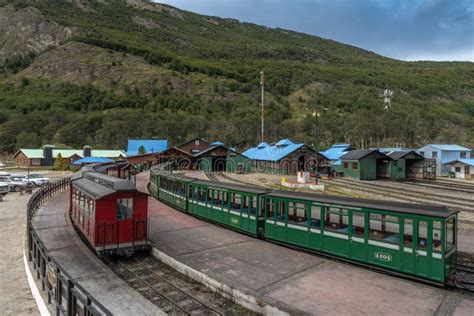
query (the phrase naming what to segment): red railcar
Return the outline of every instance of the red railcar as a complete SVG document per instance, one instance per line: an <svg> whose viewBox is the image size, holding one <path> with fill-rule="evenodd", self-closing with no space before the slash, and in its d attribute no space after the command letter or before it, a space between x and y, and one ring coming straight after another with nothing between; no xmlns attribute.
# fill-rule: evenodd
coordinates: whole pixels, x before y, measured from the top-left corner
<svg viewBox="0 0 474 316"><path fill-rule="evenodd" d="M73 175L71 183L70 206L70 214L73 222L90 244L100 256L112 254L130 255L139 250L146 250L149 246L147 242L147 222L148 200L147 194L138 191L132 181L111 176L96 172L94 168L87 167Z"/></svg>

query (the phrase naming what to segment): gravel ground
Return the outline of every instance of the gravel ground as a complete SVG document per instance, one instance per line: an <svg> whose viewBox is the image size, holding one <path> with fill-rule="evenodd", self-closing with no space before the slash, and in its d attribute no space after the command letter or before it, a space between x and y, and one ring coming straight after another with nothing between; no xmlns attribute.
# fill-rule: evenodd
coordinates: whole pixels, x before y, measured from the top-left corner
<svg viewBox="0 0 474 316"><path fill-rule="evenodd" d="M0 202L0 212L2 219L0 222L0 248L2 251L0 258L0 315L37 315L38 311L28 285L24 268L23 255L24 238L26 238L26 204L30 196L26 194L22 196L17 192L6 194L3 202Z"/></svg>

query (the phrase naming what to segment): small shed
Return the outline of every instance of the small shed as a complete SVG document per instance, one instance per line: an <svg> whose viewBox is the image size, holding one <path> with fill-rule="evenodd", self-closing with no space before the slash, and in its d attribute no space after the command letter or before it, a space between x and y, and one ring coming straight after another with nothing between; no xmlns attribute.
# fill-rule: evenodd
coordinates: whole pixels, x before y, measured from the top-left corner
<svg viewBox="0 0 474 316"><path fill-rule="evenodd" d="M423 178L423 173L419 176L418 171L421 168L418 168L419 164L424 160L424 157L418 154L413 150L401 150L397 151L391 151L386 155L392 159L390 163L390 178L398 180L405 180L411 178L416 178L420 177Z"/></svg>
<svg viewBox="0 0 474 316"><path fill-rule="evenodd" d="M342 165L342 170L345 175L343 176L360 180L375 180L379 178L386 178L390 177L390 166L391 158L377 150L371 149L364 150L356 150L350 151L341 157Z"/></svg>
<svg viewBox="0 0 474 316"><path fill-rule="evenodd" d="M355 147L350 144L336 144L323 151L318 152L325 157L327 157L331 162L331 167L332 171L338 172L342 172L342 162L340 158L345 154L350 151L355 150Z"/></svg>
<svg viewBox="0 0 474 316"><path fill-rule="evenodd" d="M468 179L474 179L474 158L470 158L472 159L459 159L446 163L446 165L450 167L451 171L455 178Z"/></svg>

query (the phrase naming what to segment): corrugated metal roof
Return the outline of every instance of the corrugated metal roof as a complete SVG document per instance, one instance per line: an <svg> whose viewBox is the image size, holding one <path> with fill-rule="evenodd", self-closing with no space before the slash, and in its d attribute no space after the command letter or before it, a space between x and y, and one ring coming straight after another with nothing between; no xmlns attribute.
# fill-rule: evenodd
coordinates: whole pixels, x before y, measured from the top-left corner
<svg viewBox="0 0 474 316"><path fill-rule="evenodd" d="M290 141L286 139L278 142L276 145L264 147L256 147L248 149L241 154L251 159L254 160L275 161L279 161L291 153L295 151L304 146L304 143L299 144L295 144Z"/></svg>
<svg viewBox="0 0 474 316"><path fill-rule="evenodd" d="M99 184L93 181L88 180L83 178L73 181L73 186L77 187L79 189L92 197L96 199L99 199L108 195L114 194L115 192L113 189Z"/></svg>
<svg viewBox="0 0 474 316"><path fill-rule="evenodd" d="M214 141L216 142L213 142L209 145L216 146L220 146L218 145L224 146L225 144L224 143L219 141Z"/></svg>
<svg viewBox="0 0 474 316"><path fill-rule="evenodd" d="M90 154L94 157L116 158L120 156L126 157L125 151L117 150L92 150ZM83 150L69 149L53 149L53 158L56 158L60 153L63 158L70 158L75 155L80 156L78 157L83 157ZM36 159L34 158L44 158L44 153L43 149L20 149L19 151L23 152L28 158ZM15 156L19 153L17 152Z"/></svg>
<svg viewBox="0 0 474 316"><path fill-rule="evenodd" d="M158 153L163 151L167 149L168 147L168 141L166 140L143 140L139 139L137 140L128 140L127 153L128 156L134 156L139 155L139 149L142 145L145 149L146 153Z"/></svg>
<svg viewBox="0 0 474 316"><path fill-rule="evenodd" d="M329 159L335 161L339 160L344 154L348 152L351 145L349 144L338 144L334 145L330 148L324 151L319 152Z"/></svg>
<svg viewBox="0 0 474 316"><path fill-rule="evenodd" d="M459 163L471 166L474 166L474 158L470 158L472 159L458 159L447 163L445 164L450 164L448 165Z"/></svg>
<svg viewBox="0 0 474 316"><path fill-rule="evenodd" d="M369 155L373 154L373 153L377 155L381 158L386 158L390 160L391 158L377 150L370 149L366 149L364 150L356 150L350 151L345 154L340 158L343 160L359 160Z"/></svg>
<svg viewBox="0 0 474 316"><path fill-rule="evenodd" d="M406 156L411 153L418 157L420 159L424 159L424 158L413 150L406 150L402 151L394 151L387 154L388 156L394 160L397 160L402 158Z"/></svg>
<svg viewBox="0 0 474 316"><path fill-rule="evenodd" d="M443 151L472 151L471 149L455 144L430 144L420 147L420 149L427 146L430 146Z"/></svg>
<svg viewBox="0 0 474 316"><path fill-rule="evenodd" d="M101 163L114 162L111 159L103 157L86 157L82 158L73 162L73 165L89 164L96 163Z"/></svg>
<svg viewBox="0 0 474 316"><path fill-rule="evenodd" d="M397 152L401 151L405 151L409 150L408 148L396 147L389 147L387 148L370 148L372 149L376 149L383 153Z"/></svg>

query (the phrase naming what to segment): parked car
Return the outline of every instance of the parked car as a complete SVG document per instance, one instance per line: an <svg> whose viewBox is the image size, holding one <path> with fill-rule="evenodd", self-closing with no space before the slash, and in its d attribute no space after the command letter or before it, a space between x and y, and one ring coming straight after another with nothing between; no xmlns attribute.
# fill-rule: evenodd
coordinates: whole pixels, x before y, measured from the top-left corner
<svg viewBox="0 0 474 316"><path fill-rule="evenodd" d="M13 175L9 177L10 181L10 192L16 192L30 188L34 187L34 183L32 182L28 182L27 178L22 176Z"/></svg>
<svg viewBox="0 0 474 316"><path fill-rule="evenodd" d="M6 168L6 164L4 162L0 161L0 169L2 169Z"/></svg>
<svg viewBox="0 0 474 316"><path fill-rule="evenodd" d="M27 178L29 182L33 182L35 185L36 186L41 186L51 181L50 178L48 178L40 174L30 174Z"/></svg>
<svg viewBox="0 0 474 316"><path fill-rule="evenodd" d="M7 194L10 190L10 182L9 175L4 175L0 174L0 195L3 196Z"/></svg>

